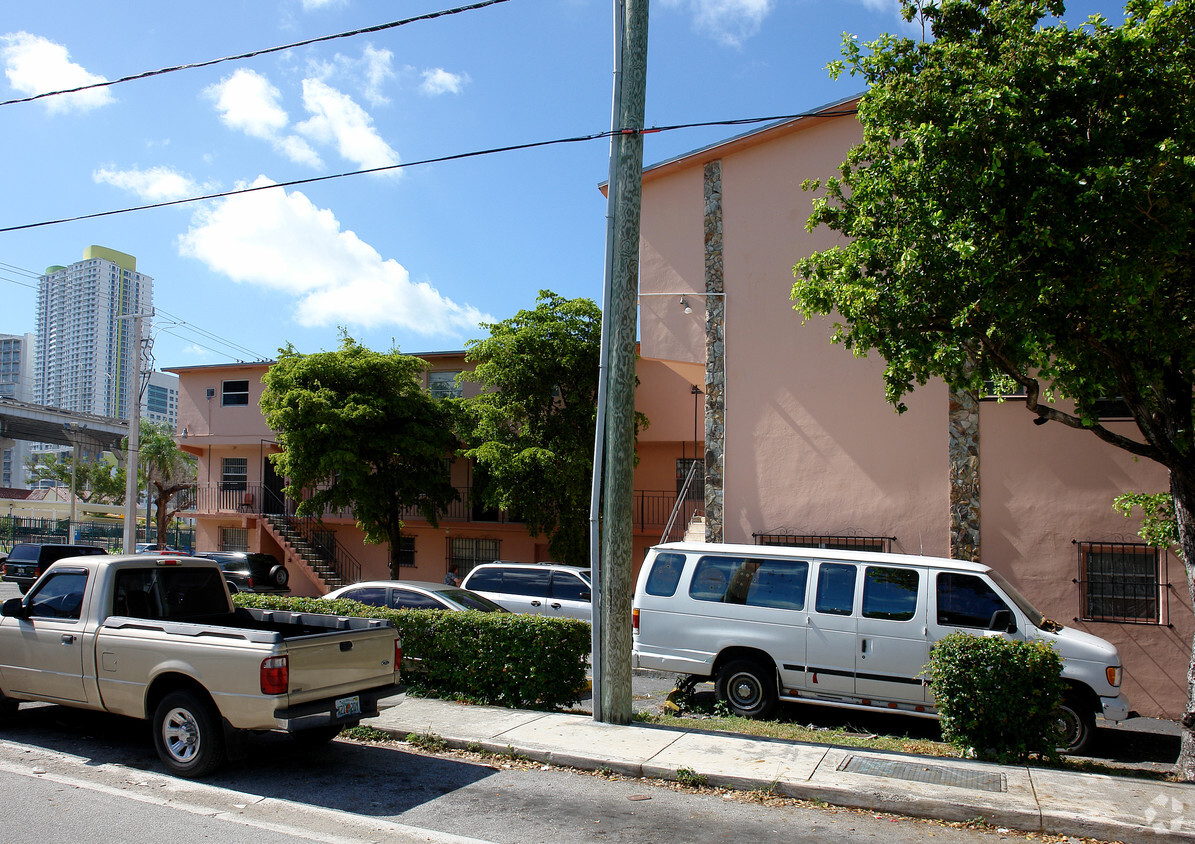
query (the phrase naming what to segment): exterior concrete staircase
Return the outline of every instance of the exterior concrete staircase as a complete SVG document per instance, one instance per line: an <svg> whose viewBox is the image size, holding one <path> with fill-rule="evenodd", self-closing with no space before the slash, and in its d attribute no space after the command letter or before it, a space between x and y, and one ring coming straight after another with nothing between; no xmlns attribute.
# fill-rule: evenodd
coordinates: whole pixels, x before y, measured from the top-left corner
<svg viewBox="0 0 1195 844"><path fill-rule="evenodd" d="M706 532L705 519L704 515L699 514L695 514L688 524L683 538L685 542L704 542L706 538Z"/></svg>
<svg viewBox="0 0 1195 844"><path fill-rule="evenodd" d="M286 552L288 560L309 568L329 591L342 586L347 585L348 581L337 571L328 555L309 542L296 527L289 523L285 516L275 515L263 515L262 519L268 531Z"/></svg>

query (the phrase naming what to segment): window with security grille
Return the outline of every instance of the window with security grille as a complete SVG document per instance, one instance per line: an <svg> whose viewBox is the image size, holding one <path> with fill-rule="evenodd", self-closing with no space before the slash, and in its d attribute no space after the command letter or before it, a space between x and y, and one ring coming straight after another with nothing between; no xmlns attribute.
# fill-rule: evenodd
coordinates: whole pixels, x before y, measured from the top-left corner
<svg viewBox="0 0 1195 844"><path fill-rule="evenodd" d="M1163 556L1159 549L1140 543L1120 543L1078 542L1079 565L1080 617L1087 621L1163 624Z"/></svg>
<svg viewBox="0 0 1195 844"><path fill-rule="evenodd" d="M893 537L882 537L839 535L789 534L753 534L757 545L789 547L803 547L840 550L853 550L877 552L890 552Z"/></svg>
<svg viewBox="0 0 1195 844"><path fill-rule="evenodd" d="M462 397L462 389L455 379L461 372L457 371L434 371L429 373L429 391L434 398Z"/></svg>
<svg viewBox="0 0 1195 844"><path fill-rule="evenodd" d="M220 529L220 550L225 551L248 551L248 530L244 528L224 527Z"/></svg>
<svg viewBox="0 0 1195 844"><path fill-rule="evenodd" d="M494 562L500 558L500 540L483 538L451 537L449 541L449 567L454 563L457 567L457 573L463 579L474 567L483 563Z"/></svg>

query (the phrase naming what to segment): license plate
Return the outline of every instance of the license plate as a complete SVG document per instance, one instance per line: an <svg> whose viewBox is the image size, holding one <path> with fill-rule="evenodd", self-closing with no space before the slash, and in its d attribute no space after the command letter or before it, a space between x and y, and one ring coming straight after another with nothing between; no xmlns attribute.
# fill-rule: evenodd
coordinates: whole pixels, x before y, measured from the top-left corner
<svg viewBox="0 0 1195 844"><path fill-rule="evenodd" d="M359 696L352 696L335 700L335 714L336 718L345 718L350 716L359 715L361 712Z"/></svg>

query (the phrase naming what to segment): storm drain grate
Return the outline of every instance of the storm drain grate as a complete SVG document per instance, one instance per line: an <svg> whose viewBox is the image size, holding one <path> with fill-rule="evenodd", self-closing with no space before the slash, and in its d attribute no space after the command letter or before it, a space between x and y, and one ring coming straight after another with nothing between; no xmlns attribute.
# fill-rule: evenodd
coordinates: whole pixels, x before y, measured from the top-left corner
<svg viewBox="0 0 1195 844"><path fill-rule="evenodd" d="M930 784L994 792L1004 792L1008 789L1004 773L980 772L943 766L852 756L843 760L838 766L839 771L876 776L880 776Z"/></svg>

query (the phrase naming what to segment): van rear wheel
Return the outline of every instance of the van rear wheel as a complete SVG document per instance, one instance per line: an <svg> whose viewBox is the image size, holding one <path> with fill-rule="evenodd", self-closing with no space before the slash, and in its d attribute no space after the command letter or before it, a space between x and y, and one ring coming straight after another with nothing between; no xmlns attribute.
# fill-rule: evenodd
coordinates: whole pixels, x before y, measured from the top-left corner
<svg viewBox="0 0 1195 844"><path fill-rule="evenodd" d="M775 668L754 661L741 659L728 662L718 673L715 687L717 699L726 705L737 715L750 718L769 718L775 711L779 702Z"/></svg>

